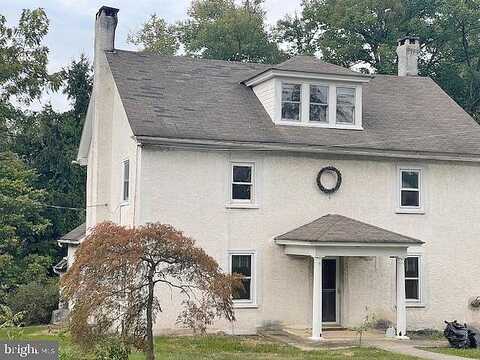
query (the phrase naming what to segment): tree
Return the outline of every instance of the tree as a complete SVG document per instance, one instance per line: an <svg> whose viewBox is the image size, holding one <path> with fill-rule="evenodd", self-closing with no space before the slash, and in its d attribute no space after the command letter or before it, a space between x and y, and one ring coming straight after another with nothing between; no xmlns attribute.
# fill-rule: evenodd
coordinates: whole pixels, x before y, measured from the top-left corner
<svg viewBox="0 0 480 360"><path fill-rule="evenodd" d="M193 0L188 11L189 18L185 21L172 25L167 25L166 21L153 14L138 33L128 35L128 41L137 45L141 45L145 50L168 55L176 54L181 45L188 56L195 56L205 58L232 61L269 63L277 63L285 59L285 55L279 48L266 28L265 21L265 13L262 8L263 0L245 0L238 6L234 0Z"/></svg>
<svg viewBox="0 0 480 360"><path fill-rule="evenodd" d="M480 15L480 0L446 0L341 0L307 0L303 2L302 18L287 17L278 23L276 32L281 40L285 42L291 53L319 52L325 61L348 67L356 65L365 73L396 74L396 53L397 39L407 35L419 36L422 44L419 63L420 75L430 76L469 113L478 118L480 111L480 48L478 19Z"/></svg>
<svg viewBox="0 0 480 360"><path fill-rule="evenodd" d="M57 206L82 209L85 205L85 191L86 173L84 168L72 163L75 160L92 88L92 77L91 66L87 59L82 55L79 60L75 60L61 72L64 82L63 91L71 102L72 109L62 113L55 112L50 105L46 105L40 112L25 114L23 120L17 121L16 132L16 141L13 148L25 161L31 167L36 169L39 174L37 184L47 190L46 203ZM85 211L44 207L45 216L51 221L52 225L49 232L45 234L47 238L57 238L85 221Z"/></svg>
<svg viewBox="0 0 480 360"><path fill-rule="evenodd" d="M47 62L48 48L41 43L48 31L49 21L43 9L39 8L33 10L27 9L23 10L17 26L9 27L4 16L0 14L0 134L0 150L6 150L15 134L15 127L16 119L21 117L21 112L12 105L11 98L22 104L28 104L39 98L45 88L49 86L53 89L58 89L60 82L59 74L49 75L47 69Z"/></svg>
<svg viewBox="0 0 480 360"><path fill-rule="evenodd" d="M62 287L64 296L75 303L71 316L71 333L77 341L85 341L114 329L121 333L123 338L128 338L136 342L145 339L145 348L148 360L154 359L153 326L157 313L161 310L161 297L166 295L161 290L160 284L175 289L186 298L184 302L186 310L182 316L198 315L198 311L204 311L205 322L211 322L216 316L222 316L231 321L235 320L231 295L232 287L240 286L239 280L235 276L223 274L218 264L200 248L195 245L195 241L169 225L150 224L136 228L127 228L107 222L97 225L76 251L76 260L62 279ZM89 326L87 321L92 318L96 324Z"/></svg>
<svg viewBox="0 0 480 360"><path fill-rule="evenodd" d="M146 51L153 52L164 55L175 55L179 48L179 43L176 37L175 30L175 26L167 24L165 20L159 17L155 14L152 14L139 31L134 33L130 33L127 38L127 42L140 46Z"/></svg>
<svg viewBox="0 0 480 360"><path fill-rule="evenodd" d="M45 198L45 191L34 188L36 176L35 171L29 170L13 153L5 152L0 154L0 210L0 262L0 303L6 292L11 292L19 283L25 283L43 275L45 267L51 265L50 246L45 241L41 241L50 224L48 220L42 215L42 204Z"/></svg>

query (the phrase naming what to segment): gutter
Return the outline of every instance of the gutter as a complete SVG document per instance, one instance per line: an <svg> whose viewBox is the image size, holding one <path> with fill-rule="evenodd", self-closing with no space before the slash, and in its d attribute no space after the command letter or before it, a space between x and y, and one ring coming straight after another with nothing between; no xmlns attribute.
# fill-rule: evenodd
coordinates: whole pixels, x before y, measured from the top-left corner
<svg viewBox="0 0 480 360"><path fill-rule="evenodd" d="M413 152L385 150L363 149L351 149L333 146L326 146L295 144L268 143L214 140L186 139L145 136L144 136L134 136L139 143L146 145L201 150L216 150L231 151L238 150L291 152L323 154L328 155L337 155L387 158L421 160L431 160L480 163L480 155L470 154L441 153Z"/></svg>

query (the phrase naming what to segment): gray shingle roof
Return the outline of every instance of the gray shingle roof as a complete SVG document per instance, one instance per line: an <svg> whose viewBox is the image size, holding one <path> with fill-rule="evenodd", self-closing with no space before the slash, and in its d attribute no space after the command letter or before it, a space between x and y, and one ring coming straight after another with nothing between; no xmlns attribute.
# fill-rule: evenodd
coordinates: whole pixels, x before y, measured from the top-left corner
<svg viewBox="0 0 480 360"><path fill-rule="evenodd" d="M310 56L300 56L295 56L279 64L269 66L253 76L257 76L266 71L271 70L279 70L286 71L303 72L323 74L329 74L355 76L360 76L365 77L366 75L351 70L340 66L324 62L316 57Z"/></svg>
<svg viewBox="0 0 480 360"><path fill-rule="evenodd" d="M340 215L334 215L328 214L305 225L299 227L275 238L275 240L284 240L331 243L339 242L344 243L363 243L398 244L422 244L422 241L409 237L375 226Z"/></svg>
<svg viewBox="0 0 480 360"><path fill-rule="evenodd" d="M358 151L374 151L407 152L411 154L439 154L480 157L480 126L437 86L430 78L376 75L363 88L363 131L275 125L251 89L240 82L272 66L261 64L251 64L168 56L118 50L106 55L133 132L137 136L198 140L227 141L239 143L315 146ZM304 57L285 64L292 67L300 61L304 63Z"/></svg>
<svg viewBox="0 0 480 360"><path fill-rule="evenodd" d="M58 241L58 242L62 243L71 243L76 244L74 243L79 243L82 238L85 237L86 233L86 225L87 224L83 223L66 234L61 237Z"/></svg>

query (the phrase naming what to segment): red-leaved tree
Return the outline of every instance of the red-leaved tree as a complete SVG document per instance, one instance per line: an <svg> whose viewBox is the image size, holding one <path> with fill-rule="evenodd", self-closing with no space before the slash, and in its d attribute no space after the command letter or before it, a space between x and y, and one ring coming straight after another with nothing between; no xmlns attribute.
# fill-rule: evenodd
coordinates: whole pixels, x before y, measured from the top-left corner
<svg viewBox="0 0 480 360"><path fill-rule="evenodd" d="M235 275L224 274L215 260L195 245L195 241L169 225L157 224L149 224L135 228L128 228L107 222L96 226L76 251L75 261L63 278L61 286L63 296L74 304L71 314L71 330L74 340L84 344L106 334L113 332L121 334L122 338L143 346L148 360L154 359L153 325L157 315L161 308L161 298L170 294L162 293L155 287L160 283L177 290L182 297L184 309L179 315L178 322L201 332L217 318L223 317L230 321L235 321L232 299L232 290L242 285Z"/></svg>

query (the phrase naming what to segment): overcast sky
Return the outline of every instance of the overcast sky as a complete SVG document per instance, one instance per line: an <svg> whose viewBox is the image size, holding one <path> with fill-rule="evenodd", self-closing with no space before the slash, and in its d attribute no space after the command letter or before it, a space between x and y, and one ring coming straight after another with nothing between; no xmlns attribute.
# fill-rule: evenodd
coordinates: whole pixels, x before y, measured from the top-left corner
<svg viewBox="0 0 480 360"><path fill-rule="evenodd" d="M0 0L0 13L6 16L10 25L16 24L22 9L44 7L50 20L50 29L45 43L50 48L49 65L49 71L55 71L66 65L73 59L84 53L91 59L93 48L93 40L94 16L99 7L105 5L120 8L116 40L116 47L120 49L136 49L131 45L126 43L127 34L131 31L137 30L150 14L155 13L170 22L174 22L186 18L186 12L191 0L55 0ZM300 0L265 0L265 9L267 13L267 20L269 24L273 24L287 13L292 14L300 9ZM51 100L54 107L58 110L66 109L67 104L63 96L49 94L45 96L42 102Z"/></svg>

